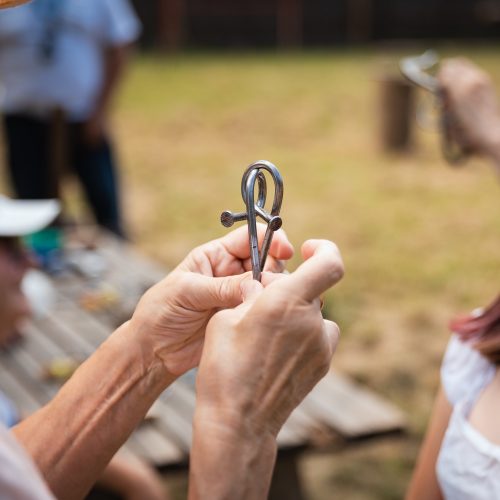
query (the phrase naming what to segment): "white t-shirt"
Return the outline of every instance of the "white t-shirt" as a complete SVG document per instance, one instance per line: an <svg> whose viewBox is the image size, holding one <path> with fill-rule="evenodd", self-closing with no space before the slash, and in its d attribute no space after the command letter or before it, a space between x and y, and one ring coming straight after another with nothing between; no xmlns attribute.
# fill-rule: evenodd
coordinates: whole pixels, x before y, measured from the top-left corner
<svg viewBox="0 0 500 500"><path fill-rule="evenodd" d="M468 420L471 411L481 392L494 379L496 367L468 344L461 341L454 335L449 343L441 369L441 382L446 395L453 408L449 424L443 440L437 463L437 477L445 499L454 500L485 500L500 499L500 446L491 443L472 426Z"/></svg>
<svg viewBox="0 0 500 500"><path fill-rule="evenodd" d="M44 481L30 458L24 450L18 443L7 429L0 422L0 498L3 500L54 500L54 496L50 492Z"/></svg>
<svg viewBox="0 0 500 500"><path fill-rule="evenodd" d="M86 120L92 112L103 81L103 48L127 44L137 39L141 28L138 18L127 0L37 0L31 3L11 9L0 10L0 81L1 91L0 107L5 113L25 112L37 116L45 116L55 107L62 107L73 121ZM46 55L45 46L51 46L50 56Z"/></svg>

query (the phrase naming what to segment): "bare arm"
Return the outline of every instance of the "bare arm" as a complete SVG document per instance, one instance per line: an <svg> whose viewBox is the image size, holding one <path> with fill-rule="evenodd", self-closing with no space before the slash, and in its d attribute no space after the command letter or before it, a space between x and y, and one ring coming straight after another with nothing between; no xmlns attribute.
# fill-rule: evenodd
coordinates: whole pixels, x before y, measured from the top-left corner
<svg viewBox="0 0 500 500"><path fill-rule="evenodd" d="M86 140L91 144L98 143L105 131L107 119L112 100L122 77L125 68L132 50L132 45L111 46L104 49L104 71L103 82L95 103L94 109L85 126Z"/></svg>
<svg viewBox="0 0 500 500"><path fill-rule="evenodd" d="M34 460L56 497L62 499L83 497L99 476L112 457L142 419L153 402L175 377L167 372L164 366L152 351L141 344L129 324L125 324L107 340L89 360L83 364L49 404L19 424L14 430L16 436Z"/></svg>
<svg viewBox="0 0 500 500"><path fill-rule="evenodd" d="M486 73L468 60L461 58L446 60L443 64L438 76L442 87L446 103L457 122L452 133L460 143L465 145L474 152L486 156L492 160L500 175L500 110L492 81Z"/></svg>
<svg viewBox="0 0 500 500"><path fill-rule="evenodd" d="M436 475L436 464L442 441L448 425L452 410L452 408L446 397L441 387L435 401L430 421L426 433L406 496L406 500L441 500L443 499Z"/></svg>

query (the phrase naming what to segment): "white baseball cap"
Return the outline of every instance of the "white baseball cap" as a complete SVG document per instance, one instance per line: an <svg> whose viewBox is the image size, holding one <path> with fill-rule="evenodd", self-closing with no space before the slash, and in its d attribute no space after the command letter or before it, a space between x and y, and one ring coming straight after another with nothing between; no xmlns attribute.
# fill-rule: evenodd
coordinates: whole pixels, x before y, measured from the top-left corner
<svg viewBox="0 0 500 500"><path fill-rule="evenodd" d="M0 236L7 237L23 236L41 230L53 221L60 212L60 203L56 200L16 200L0 195Z"/></svg>

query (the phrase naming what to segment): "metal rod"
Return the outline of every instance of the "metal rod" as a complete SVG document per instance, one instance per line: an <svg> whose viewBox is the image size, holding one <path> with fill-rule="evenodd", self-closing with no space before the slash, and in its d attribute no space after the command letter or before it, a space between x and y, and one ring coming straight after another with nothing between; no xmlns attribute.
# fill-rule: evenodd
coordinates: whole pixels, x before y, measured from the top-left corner
<svg viewBox="0 0 500 500"><path fill-rule="evenodd" d="M238 212L224 211L221 215L221 223L226 227L231 227L235 222L247 220L248 226L249 241L253 278L260 281L272 240L274 232L282 226L282 220L279 214L281 208L283 195L283 180L278 170L272 163L263 160L251 164L244 172L241 185L241 192L246 208L246 212ZM271 212L267 212L264 207L267 195L267 184L264 171L269 173L274 182L274 198ZM268 224L260 252L258 246L257 215ZM258 188L257 197L257 202L255 202L255 189L256 183Z"/></svg>

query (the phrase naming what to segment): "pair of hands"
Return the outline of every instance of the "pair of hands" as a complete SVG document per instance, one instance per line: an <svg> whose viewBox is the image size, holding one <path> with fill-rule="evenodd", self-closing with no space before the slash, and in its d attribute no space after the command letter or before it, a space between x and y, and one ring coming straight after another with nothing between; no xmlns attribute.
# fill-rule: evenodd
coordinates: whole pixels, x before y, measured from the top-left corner
<svg viewBox="0 0 500 500"><path fill-rule="evenodd" d="M445 60L442 64L438 76L443 93L446 107L454 118L454 122L450 131L454 139L468 151L491 157L495 161L500 161L500 113L493 83L488 75L468 60L461 58Z"/></svg>
<svg viewBox="0 0 500 500"><path fill-rule="evenodd" d="M141 300L131 320L132 329L151 344L154 352L171 375L177 376L198 365L197 407L217 409L217 415L230 425L244 414L255 429L265 429L275 436L289 414L328 370L338 339L338 327L333 323L322 318L320 307L320 296L343 276L343 264L337 248L333 243L323 240L309 240L301 247L305 262L292 274L275 274L283 270L283 261L292 257L293 249L282 230L277 232L270 249L266 271L261 284L251 279L247 227L242 227L225 236L194 249L180 265L161 282L148 291ZM264 227L259 225L259 237L263 237Z"/></svg>

